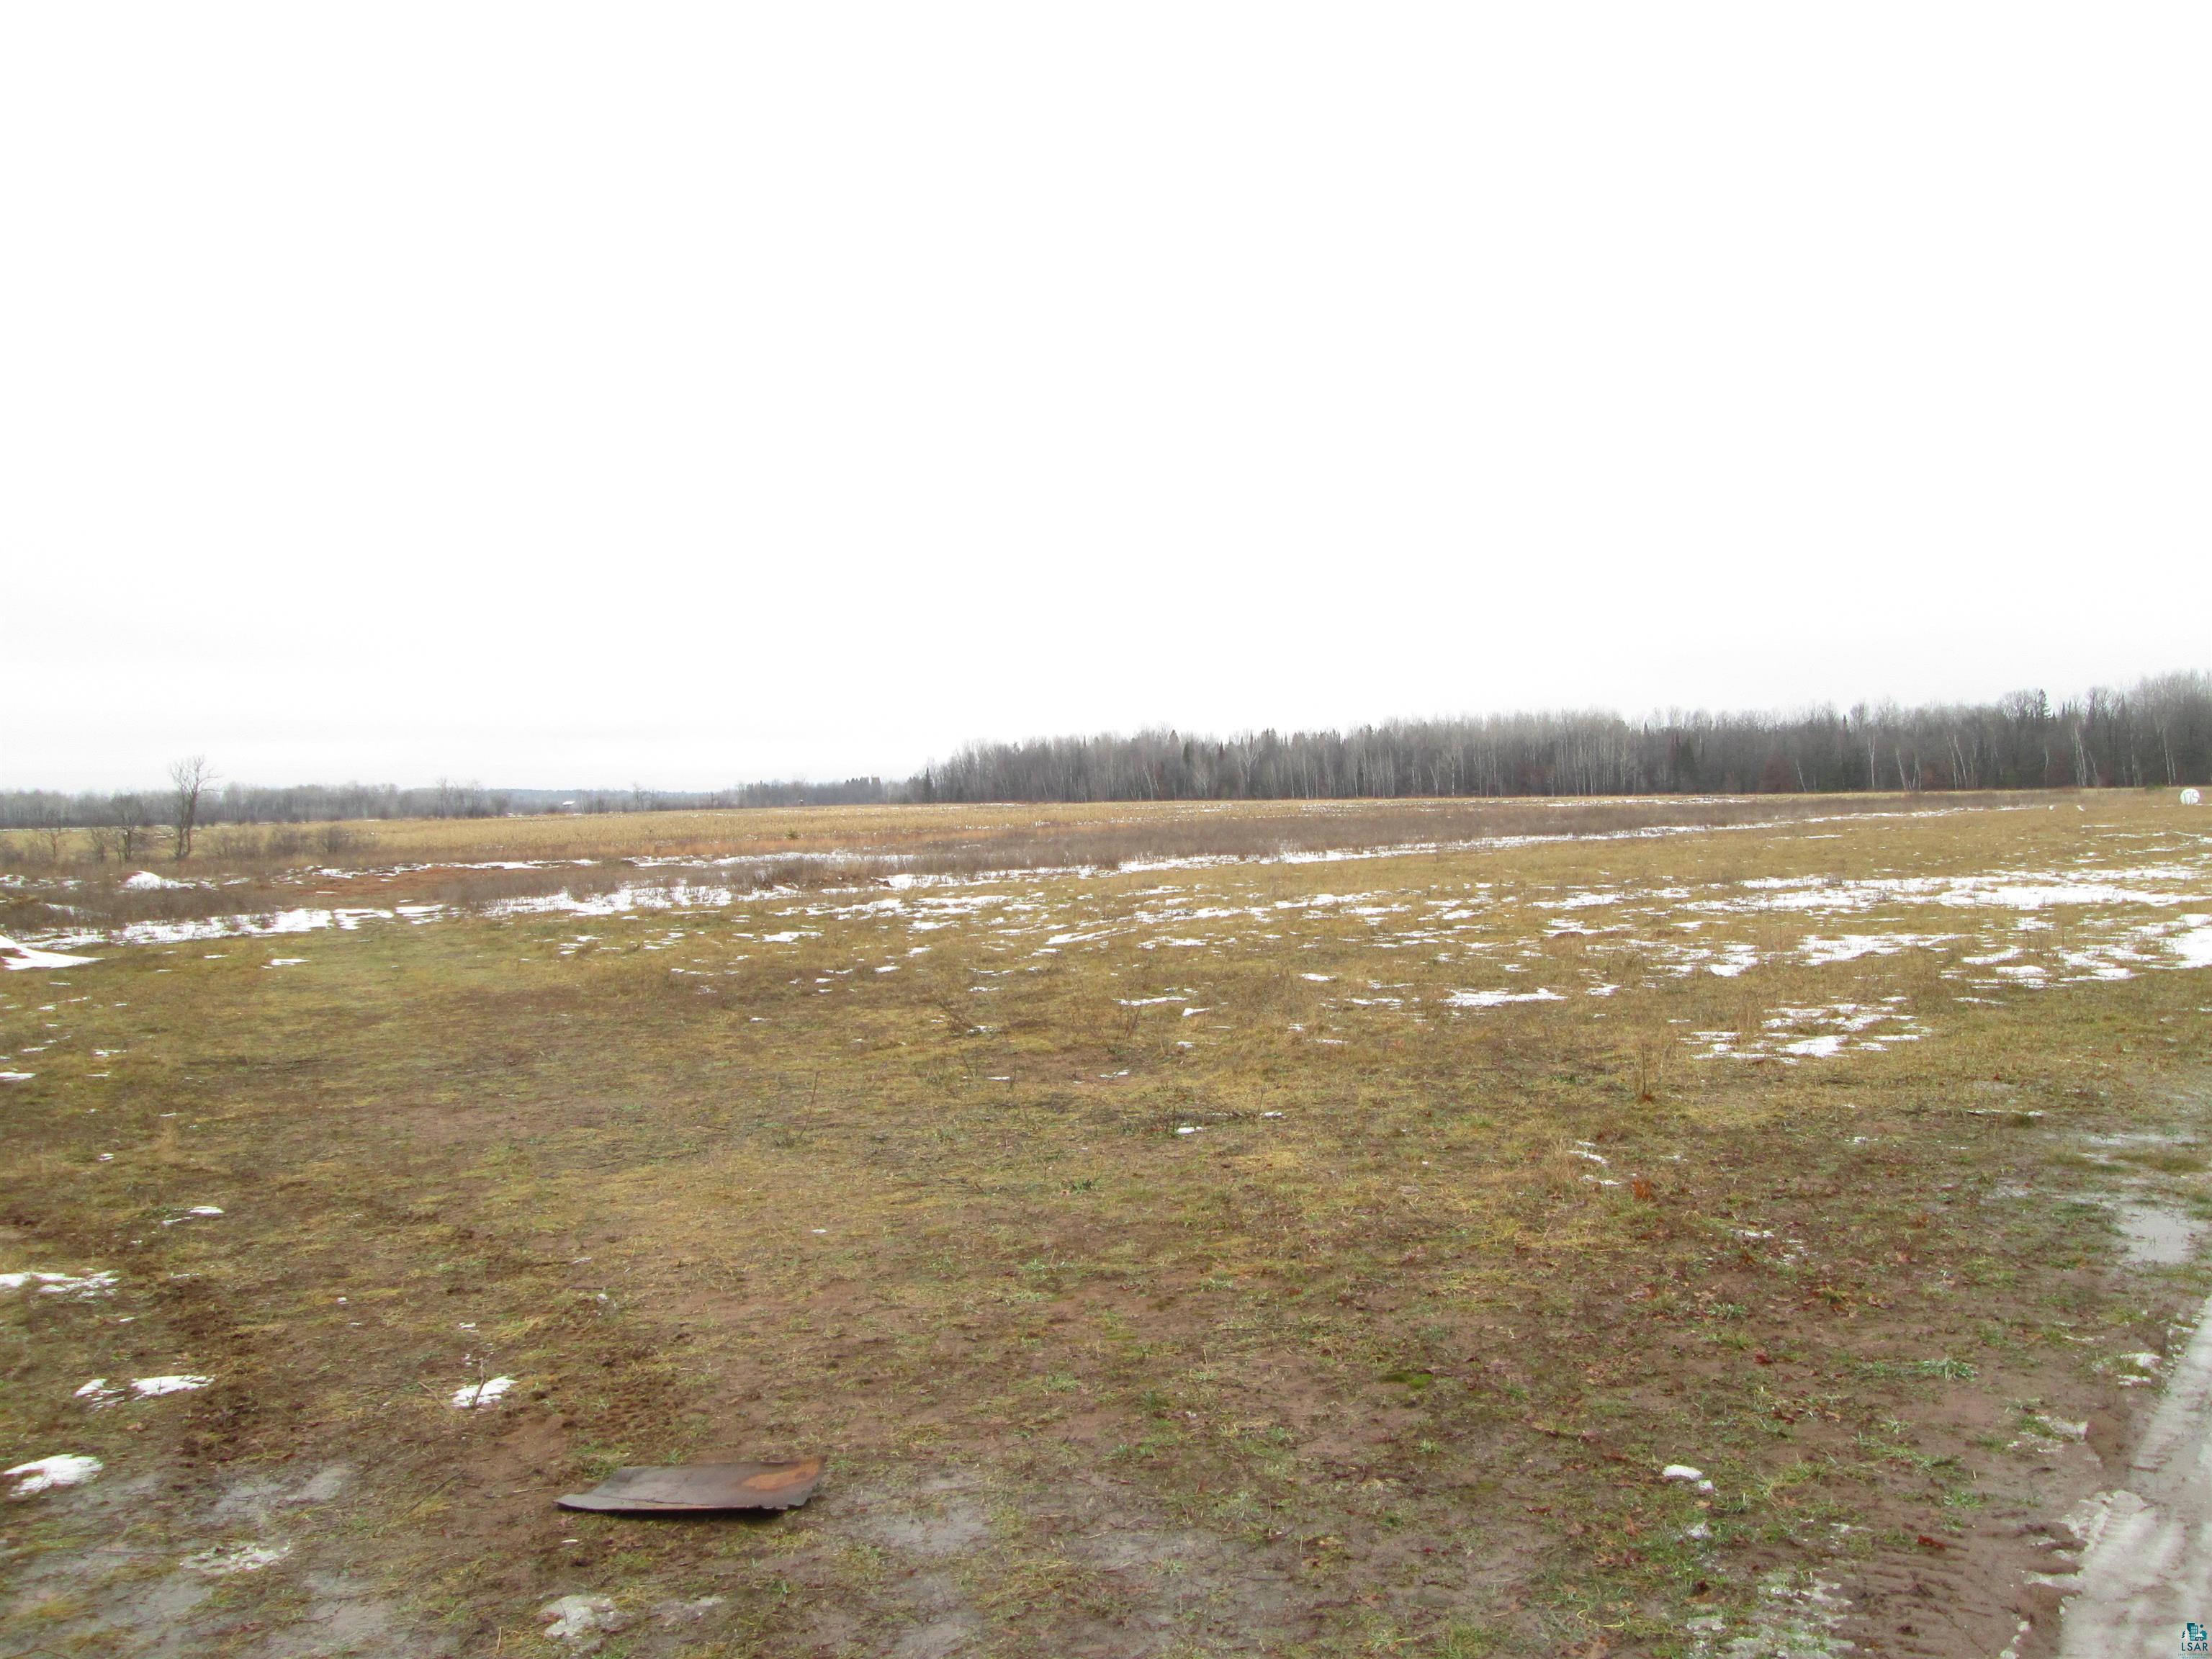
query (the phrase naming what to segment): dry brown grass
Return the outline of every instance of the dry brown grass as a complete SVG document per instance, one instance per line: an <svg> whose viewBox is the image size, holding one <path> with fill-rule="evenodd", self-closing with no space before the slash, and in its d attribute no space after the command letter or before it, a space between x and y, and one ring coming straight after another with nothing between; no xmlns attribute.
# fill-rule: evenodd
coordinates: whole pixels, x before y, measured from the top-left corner
<svg viewBox="0 0 2212 1659"><path fill-rule="evenodd" d="M1505 836L1611 834L1661 825L1719 825L2022 804L2027 795L1958 794L1199 802L800 808L349 822L328 825L216 825L204 831L193 860L179 872L159 850L143 861L166 873L234 873L270 864L361 869L396 863L465 863L493 860L693 860L848 854L855 857L927 857L930 868L951 872L1120 863L1142 858L1248 855ZM95 871L90 831L63 831L50 850L48 831L0 831L0 865L81 875Z"/></svg>
<svg viewBox="0 0 2212 1659"><path fill-rule="evenodd" d="M428 902L476 906L566 890L580 895L608 893L649 872L658 879L707 881L749 888L829 886L904 873L956 874L1078 866L1111 870L1146 860L1311 854L1518 837L1608 836L1675 826L1720 827L2041 805L2045 795L1872 795L1542 799L1189 803L824 808L359 822L329 825L212 826L185 865L155 855L131 866L94 860L94 832L0 831L0 868L16 872L0 892L0 930L34 935L295 908L302 904ZM141 867L188 885L142 892L124 884ZM517 870L483 867L502 862L547 866Z"/></svg>
<svg viewBox="0 0 2212 1659"><path fill-rule="evenodd" d="M839 891L809 886L686 912L491 917L109 952L95 968L1 980L12 1156L1 1268L119 1268L112 1305L6 1303L0 1424L27 1456L78 1449L161 1482L130 1522L155 1584L172 1583L220 1490L343 1460L361 1472L345 1504L274 1512L294 1565L232 1583L188 1633L204 1652L244 1649L313 1611L308 1575L345 1571L465 1651L539 1656L534 1609L556 1594L604 1590L639 1616L628 1652L872 1653L937 1623L980 1652L1327 1654L1683 1650L1686 1616L1755 1608L1763 1575L1817 1566L1870 1608L1893 1563L1929 1576L1967 1637L2011 1632L1996 1579L2029 1557L2019 1522L2065 1504L2073 1472L2013 1450L2022 1401L2119 1442L2142 1400L2100 1364L2161 1341L2202 1273L2119 1273L2106 1212L2063 1200L2122 1178L2081 1136L2119 1127L2200 1133L2203 975L1985 992L1966 961L2002 917L1913 902L1845 918L1713 908L1755 881L2063 868L2164 844L2172 808L2106 797L2088 811L1979 812L1635 839ZM549 1498L622 1462L805 1448L833 1456L824 1496L771 1527L652 1528L553 1511ZM1894 998L1926 1028L1920 1042L1804 1063L1703 1059L1699 1031L1760 1041L1772 1010ZM16 1510L16 1534L94 1609L127 1594L96 1550L113 1512L65 1502ZM89 1414L70 1395L83 1379L184 1370L217 1376L206 1393ZM2203 1205L2206 1177L2186 1148L2145 1143L2124 1171L2164 1202ZM1874 926L1953 942L1816 966L1805 936ZM895 824L814 830L813 847L994 834L988 815ZM519 1381L497 1412L459 1414L443 1402L482 1364ZM1590 890L1684 892L1639 917L1561 903ZM1420 806L1371 836L1397 846L1460 839ZM2041 961L2104 938L2086 915L2024 940ZM1066 841L1185 828L1120 810ZM1540 988L1557 1000L1454 1008L1451 994ZM720 1607L664 1631L652 1606L711 1594ZM1678 1459L1715 1476L1711 1499L1656 1478ZM44 1622L65 1642L94 1632L81 1611ZM204 1202L221 1220L160 1224Z"/></svg>

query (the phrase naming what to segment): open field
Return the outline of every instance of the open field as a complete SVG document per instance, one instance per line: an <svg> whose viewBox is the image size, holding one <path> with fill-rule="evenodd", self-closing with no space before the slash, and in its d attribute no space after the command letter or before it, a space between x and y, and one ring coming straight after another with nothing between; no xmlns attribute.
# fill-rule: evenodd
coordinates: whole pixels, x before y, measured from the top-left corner
<svg viewBox="0 0 2212 1659"><path fill-rule="evenodd" d="M1910 797L1873 796L1533 800L1188 802L677 811L612 816L356 821L328 824L222 825L203 831L188 866L166 861L158 839L143 864L100 858L99 831L0 831L0 934L58 939L162 944L238 931L294 932L512 901L633 894L645 905L684 908L761 890L816 889L902 876L977 875L1021 871L1101 873L1167 860L1340 855L1348 852L1494 849L1504 841L1893 814L1911 809ZM2018 805L2016 794L1947 795L1951 810Z"/></svg>
<svg viewBox="0 0 2212 1659"><path fill-rule="evenodd" d="M14 845L0 932L80 963L0 975L0 1306L5 1462L94 1456L99 1478L6 1505L0 1655L1513 1655L2051 1652L2075 1504L2112 1486L2211 1281L2196 1247L2212 1215L2212 815L2152 794L2042 797L890 809L373 825L319 853L210 846L163 887ZM620 1464L811 1451L832 1461L813 1503L770 1522L648 1522L557 1511L551 1502ZM574 1642L548 1634L539 1609L563 1595L607 1596L622 1626Z"/></svg>

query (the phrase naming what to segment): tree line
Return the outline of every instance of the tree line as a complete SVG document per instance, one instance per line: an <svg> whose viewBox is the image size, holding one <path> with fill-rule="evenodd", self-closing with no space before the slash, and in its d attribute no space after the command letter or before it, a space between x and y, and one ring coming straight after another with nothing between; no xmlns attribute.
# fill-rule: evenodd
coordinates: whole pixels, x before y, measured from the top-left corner
<svg viewBox="0 0 2212 1659"><path fill-rule="evenodd" d="M2055 706L2043 691L2020 691L1986 703L1902 708L1892 702L1787 714L1678 713L1634 722L1611 712L1543 712L1396 722L1342 732L1255 732L1223 738L1162 731L973 744L910 781L908 799L950 802L1803 793L2171 786L2212 781L2212 676L2188 672L2146 679L2130 691L2100 690Z"/></svg>
<svg viewBox="0 0 2212 1659"><path fill-rule="evenodd" d="M595 813L872 803L906 799L902 785L869 776L831 783L767 781L708 792L657 791L637 786L626 789L556 789L500 787L443 780L427 787L360 784L268 787L221 782L202 757L173 766L167 787L117 793L0 790L0 829L88 829L114 831L121 856L126 860L157 831L167 847L182 846L187 856L193 835L210 824L274 825L410 818L475 818L556 812Z"/></svg>
<svg viewBox="0 0 2212 1659"><path fill-rule="evenodd" d="M2126 691L2100 690L2055 705L2042 690L2017 691L1989 702L1902 707L1892 702L1787 714L1674 712L1635 722L1606 711L1553 711L1386 723L1348 731L1259 732L1224 738L1158 730L971 744L906 781L860 776L838 782L759 781L709 792L498 788L443 780L425 788L357 784L270 787L222 782L203 757L177 763L166 789L110 793L0 791L0 829L87 827L105 833L126 861L155 844L181 858L203 825L325 823L349 820L922 802L948 803L1926 791L2202 785L2212 781L2212 675L2189 671L2147 678Z"/></svg>

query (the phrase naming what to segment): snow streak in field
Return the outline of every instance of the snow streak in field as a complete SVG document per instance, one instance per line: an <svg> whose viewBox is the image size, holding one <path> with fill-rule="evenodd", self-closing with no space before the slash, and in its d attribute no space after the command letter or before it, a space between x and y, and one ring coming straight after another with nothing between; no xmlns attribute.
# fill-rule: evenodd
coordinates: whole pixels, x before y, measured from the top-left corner
<svg viewBox="0 0 2212 1659"><path fill-rule="evenodd" d="M2070 864L1934 874L1803 875L1645 886L1618 878L1584 884L1524 881L1487 854L1544 842L1635 841L1753 829L1802 830L1791 824L1661 827L1589 836L1520 836L1344 851L1141 860L1112 872L1081 867L970 874L899 872L825 890L765 890L675 873L581 895L565 892L495 901L465 914L517 920L554 915L623 920L718 914L721 921L625 935L629 948L675 950L703 929L811 963L852 941L875 960L815 973L823 995L897 972L900 934L908 957L963 934L1036 972L1070 953L1116 950L1151 953L1161 973L1191 981L1212 956L1329 951L1326 972L1303 972L1325 1012L1346 1021L1473 1016L1513 1005L1569 1003L1603 1018L1597 999L1654 977L1745 980L1764 966L1818 972L1883 958L1929 953L1968 1001L2212 964L2212 837L2094 830ZM1881 1049L1929 1036L1930 1011L1802 995L1801 1005L1747 1009L1734 1029L1695 1034L1705 1058L1816 1061ZM465 912L438 904L313 908L128 926L112 936L57 936L40 944L140 944L357 928L372 921L430 922ZM1357 867L1363 881L1287 896L1270 866ZM1462 879L1403 889L1378 883L1395 860L1425 856ZM1204 990L1154 982L1120 1000L1130 1010L1171 1003L1203 1015ZM554 947L570 955L599 942L577 933ZM711 978L697 960L669 971Z"/></svg>

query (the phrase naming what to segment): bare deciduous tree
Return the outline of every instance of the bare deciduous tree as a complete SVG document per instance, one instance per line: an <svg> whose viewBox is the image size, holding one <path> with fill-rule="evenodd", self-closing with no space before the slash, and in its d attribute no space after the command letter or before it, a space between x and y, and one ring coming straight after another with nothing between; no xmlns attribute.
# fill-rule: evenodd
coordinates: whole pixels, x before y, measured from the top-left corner
<svg viewBox="0 0 2212 1659"><path fill-rule="evenodd" d="M51 809L40 815L37 821L38 833L42 842L46 862L51 865L60 863L65 840L66 817L58 811Z"/></svg>
<svg viewBox="0 0 2212 1659"><path fill-rule="evenodd" d="M174 858L180 862L190 856L203 792L216 777L204 756L197 755L174 762L169 769L172 789L172 823L174 838Z"/></svg>
<svg viewBox="0 0 2212 1659"><path fill-rule="evenodd" d="M134 862L144 848L149 831L149 811L143 798L132 793L113 796L111 800L111 830L119 863Z"/></svg>

